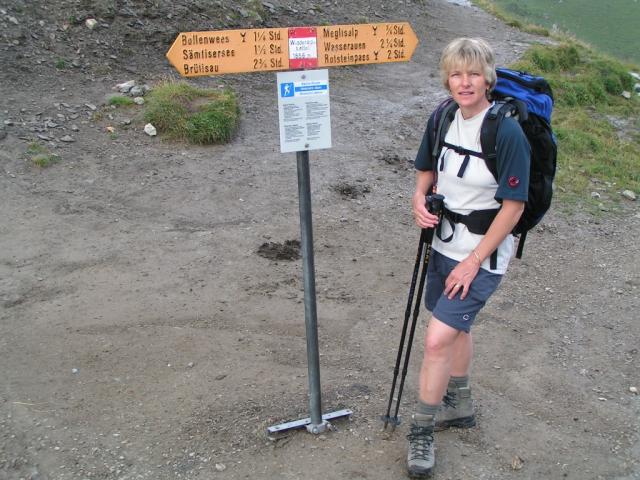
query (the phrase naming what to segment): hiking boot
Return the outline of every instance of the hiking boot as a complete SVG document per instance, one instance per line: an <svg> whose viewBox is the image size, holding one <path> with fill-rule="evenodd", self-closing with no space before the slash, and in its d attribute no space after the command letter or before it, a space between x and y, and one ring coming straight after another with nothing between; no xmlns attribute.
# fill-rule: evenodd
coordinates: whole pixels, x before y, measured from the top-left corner
<svg viewBox="0 0 640 480"><path fill-rule="evenodd" d="M407 436L409 442L409 446L407 459L408 473L411 478L425 478L430 476L435 465L435 461L433 439L433 425L434 415L416 414L413 415L413 422L410 428L410 432Z"/></svg>
<svg viewBox="0 0 640 480"><path fill-rule="evenodd" d="M464 428L470 428L476 425L470 387L458 387L454 382L450 381L448 385L447 392L443 398L443 402L436 416L435 431L440 431L445 430L451 427Z"/></svg>

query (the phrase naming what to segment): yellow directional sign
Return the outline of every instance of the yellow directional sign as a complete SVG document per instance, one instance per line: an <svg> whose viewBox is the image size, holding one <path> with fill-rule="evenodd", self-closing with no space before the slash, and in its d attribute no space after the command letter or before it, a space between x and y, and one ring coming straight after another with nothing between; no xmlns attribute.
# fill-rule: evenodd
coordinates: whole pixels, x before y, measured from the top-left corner
<svg viewBox="0 0 640 480"><path fill-rule="evenodd" d="M227 30L204 32L192 32L180 33L166 55L171 64L178 70L181 75L188 77L258 71L281 70L288 68L288 44L287 28L264 29Z"/></svg>
<svg viewBox="0 0 640 480"><path fill-rule="evenodd" d="M185 77L323 67L409 61L419 41L408 22L307 27L230 30L180 33L166 54L170 63Z"/></svg>
<svg viewBox="0 0 640 480"><path fill-rule="evenodd" d="M355 64L363 64L397 62L408 61L412 56L418 42L416 36L409 23L378 23L372 24L340 25L336 26L318 27L318 67L328 67Z"/></svg>

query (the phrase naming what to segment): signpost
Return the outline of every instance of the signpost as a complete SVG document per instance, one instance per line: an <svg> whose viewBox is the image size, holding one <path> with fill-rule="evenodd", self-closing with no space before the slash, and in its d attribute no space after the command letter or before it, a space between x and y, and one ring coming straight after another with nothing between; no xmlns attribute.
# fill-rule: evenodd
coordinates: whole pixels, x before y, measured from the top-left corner
<svg viewBox="0 0 640 480"><path fill-rule="evenodd" d="M409 61L419 41L408 22L400 22L290 28L273 28L180 33L166 54L168 60L182 76L190 77L240 73L259 72L365 64L373 64Z"/></svg>
<svg viewBox="0 0 640 480"><path fill-rule="evenodd" d="M312 433L320 433L327 429L329 419L351 415L350 409L322 415L321 400L319 354L318 340L314 258L309 163L309 150L331 148L328 70L302 70L293 72L282 72L277 74L281 153L296 151L298 180L300 225L303 262L304 297L310 412L310 417L300 421L287 423L269 427L268 432L273 433L304 426ZM309 41L309 37L295 37L296 47L288 53L293 60L297 58L308 65L316 62L315 45ZM302 55L299 48L298 38L303 38Z"/></svg>
<svg viewBox="0 0 640 480"><path fill-rule="evenodd" d="M309 385L310 418L268 427L268 433L274 433L305 426L309 432L316 434L323 432L328 426L328 420L353 414L347 409L322 415L315 281L309 166L309 150L331 148L328 70L305 70L310 68L409 61L419 41L408 22L307 27L224 30L218 31L180 33L166 54L168 60L183 77L192 77L227 74L287 70L297 70L293 72L278 73L277 78L281 152L296 152L297 160L300 223L303 264L304 299Z"/></svg>

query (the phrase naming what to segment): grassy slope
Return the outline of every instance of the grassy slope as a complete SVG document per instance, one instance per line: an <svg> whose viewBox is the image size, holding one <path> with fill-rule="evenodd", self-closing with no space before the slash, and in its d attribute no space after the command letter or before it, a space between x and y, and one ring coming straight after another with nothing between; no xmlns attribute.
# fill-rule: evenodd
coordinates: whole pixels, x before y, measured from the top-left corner
<svg viewBox="0 0 640 480"><path fill-rule="evenodd" d="M554 130L557 134L559 150L556 183L558 196L564 206L576 205L594 210L611 208L621 199L619 192L628 189L640 194L640 97L634 94L629 100L621 96L622 92L632 90L635 82L629 74L629 70L640 71L637 65L626 64L595 51L591 48L566 36L554 35L557 46L534 46L512 67L543 76L549 81L555 94L556 103L552 121ZM522 24L490 0L473 1L507 23L535 33L549 34L532 24ZM600 194L592 196L592 191Z"/></svg>
<svg viewBox="0 0 640 480"><path fill-rule="evenodd" d="M626 61L640 63L640 50L638 46L640 19L640 1L634 0L615 0L608 2L603 2L599 0L492 0L507 13L523 21L540 25L550 29L554 24L563 31L569 32L582 40L587 42L602 51Z"/></svg>

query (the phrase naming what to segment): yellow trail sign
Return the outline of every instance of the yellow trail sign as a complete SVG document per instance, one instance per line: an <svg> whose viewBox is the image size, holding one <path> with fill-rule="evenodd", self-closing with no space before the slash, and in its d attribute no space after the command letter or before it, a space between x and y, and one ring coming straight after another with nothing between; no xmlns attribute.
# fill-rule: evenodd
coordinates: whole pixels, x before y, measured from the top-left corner
<svg viewBox="0 0 640 480"><path fill-rule="evenodd" d="M409 24L405 23L388 23L364 24L318 27L318 67L327 67L357 64L363 64L397 62L407 61L411 58L418 43L417 37Z"/></svg>
<svg viewBox="0 0 640 480"><path fill-rule="evenodd" d="M419 41L408 22L308 27L231 30L180 33L166 54L170 63L185 77L323 67L409 61Z"/></svg>
<svg viewBox="0 0 640 480"><path fill-rule="evenodd" d="M288 43L287 28L269 29L224 30L218 31L180 33L166 55L170 63L178 70L180 74L187 77L259 71L280 70L288 68Z"/></svg>

